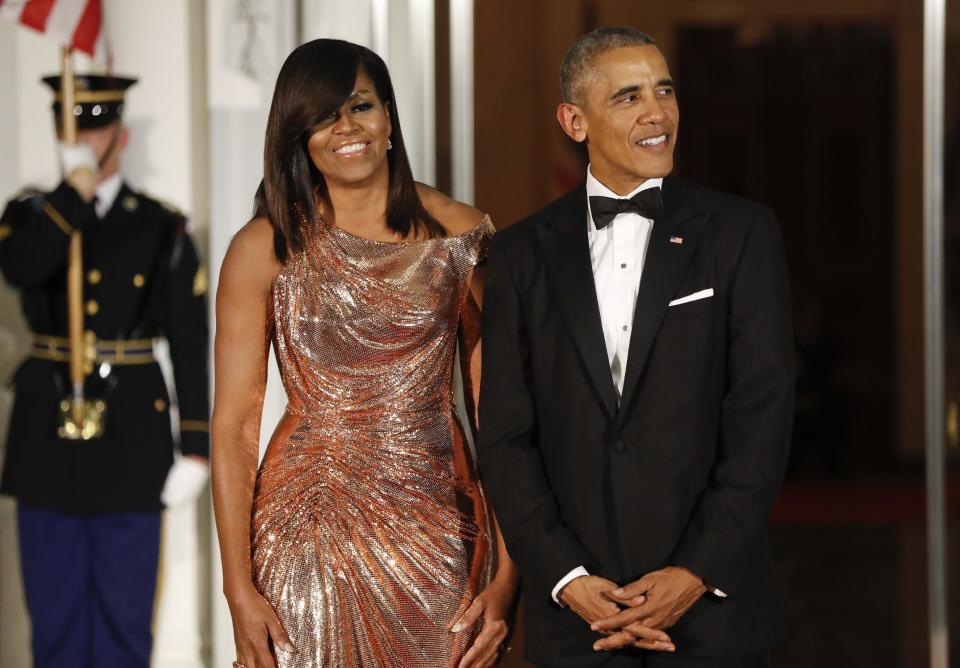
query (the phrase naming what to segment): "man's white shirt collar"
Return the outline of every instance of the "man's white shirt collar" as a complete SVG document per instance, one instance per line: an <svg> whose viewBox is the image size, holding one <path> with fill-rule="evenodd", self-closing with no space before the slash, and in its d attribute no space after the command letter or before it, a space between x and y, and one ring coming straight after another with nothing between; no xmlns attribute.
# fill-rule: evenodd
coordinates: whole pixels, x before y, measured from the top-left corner
<svg viewBox="0 0 960 668"><path fill-rule="evenodd" d="M119 172L112 175L102 182L96 189L95 194L96 198L95 208L98 218L104 218L111 209L122 186L122 178Z"/></svg>
<svg viewBox="0 0 960 668"><path fill-rule="evenodd" d="M622 196L615 193L594 177L590 165L587 169L586 185L588 216L588 221L590 221L590 231L596 231L592 223L592 213L590 209L589 197L600 196L618 199L628 199L642 191L651 188L662 188L663 178L661 177L648 179L635 189L626 195Z"/></svg>

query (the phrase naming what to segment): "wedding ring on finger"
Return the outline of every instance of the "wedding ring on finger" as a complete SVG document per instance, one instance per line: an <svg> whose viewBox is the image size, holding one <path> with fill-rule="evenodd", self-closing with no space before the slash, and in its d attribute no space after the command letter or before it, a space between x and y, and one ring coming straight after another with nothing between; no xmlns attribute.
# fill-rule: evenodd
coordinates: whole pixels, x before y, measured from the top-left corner
<svg viewBox="0 0 960 668"><path fill-rule="evenodd" d="M232 668L247 668L244 664L238 661L233 661L232 664Z"/></svg>

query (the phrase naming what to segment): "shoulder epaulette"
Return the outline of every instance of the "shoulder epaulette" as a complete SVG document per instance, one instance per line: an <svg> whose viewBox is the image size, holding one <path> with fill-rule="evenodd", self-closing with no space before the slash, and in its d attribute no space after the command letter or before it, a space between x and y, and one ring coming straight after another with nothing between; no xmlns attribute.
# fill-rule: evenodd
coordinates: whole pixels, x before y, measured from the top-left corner
<svg viewBox="0 0 960 668"><path fill-rule="evenodd" d="M166 212L179 217L186 217L186 214L177 206L168 200L156 197L144 191L134 191L135 195L143 201L155 204Z"/></svg>
<svg viewBox="0 0 960 668"><path fill-rule="evenodd" d="M19 202L24 202L46 194L42 190L32 187L25 187L13 198Z"/></svg>
<svg viewBox="0 0 960 668"><path fill-rule="evenodd" d="M179 217L186 217L185 213L179 208L177 206L166 200L157 198L152 198L162 207L169 212Z"/></svg>

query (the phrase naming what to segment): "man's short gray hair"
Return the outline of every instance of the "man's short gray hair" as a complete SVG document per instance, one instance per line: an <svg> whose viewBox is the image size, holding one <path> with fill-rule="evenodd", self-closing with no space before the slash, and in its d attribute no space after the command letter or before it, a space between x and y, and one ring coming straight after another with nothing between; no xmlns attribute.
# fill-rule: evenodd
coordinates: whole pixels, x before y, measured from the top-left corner
<svg viewBox="0 0 960 668"><path fill-rule="evenodd" d="M583 83L584 75L598 56L612 49L648 45L656 45L655 41L647 34L631 27L609 27L596 29L582 36L568 49L561 62L560 73L561 93L563 101L569 103L582 103Z"/></svg>

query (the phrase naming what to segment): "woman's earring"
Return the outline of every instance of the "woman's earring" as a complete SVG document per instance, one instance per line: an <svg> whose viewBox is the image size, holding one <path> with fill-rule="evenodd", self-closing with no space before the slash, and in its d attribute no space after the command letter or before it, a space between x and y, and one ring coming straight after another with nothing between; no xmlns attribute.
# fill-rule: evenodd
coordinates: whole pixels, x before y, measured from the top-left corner
<svg viewBox="0 0 960 668"><path fill-rule="evenodd" d="M392 141L388 138L386 146L386 148L388 151L392 149L393 148Z"/></svg>

